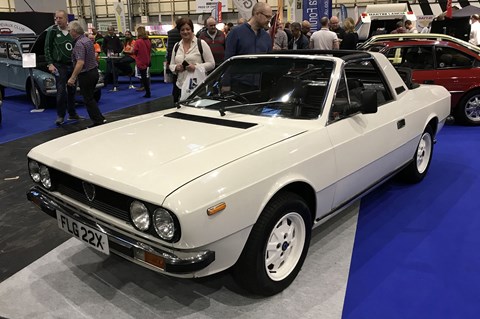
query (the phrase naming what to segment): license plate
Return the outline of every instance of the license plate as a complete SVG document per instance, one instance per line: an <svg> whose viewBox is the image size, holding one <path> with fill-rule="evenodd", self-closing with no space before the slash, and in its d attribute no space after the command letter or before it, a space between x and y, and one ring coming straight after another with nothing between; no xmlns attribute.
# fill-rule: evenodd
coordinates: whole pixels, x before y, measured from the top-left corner
<svg viewBox="0 0 480 319"><path fill-rule="evenodd" d="M97 250L105 254L109 255L109 248L107 235L94 229L79 222L63 214L57 210L57 219L59 228L70 234L80 240Z"/></svg>

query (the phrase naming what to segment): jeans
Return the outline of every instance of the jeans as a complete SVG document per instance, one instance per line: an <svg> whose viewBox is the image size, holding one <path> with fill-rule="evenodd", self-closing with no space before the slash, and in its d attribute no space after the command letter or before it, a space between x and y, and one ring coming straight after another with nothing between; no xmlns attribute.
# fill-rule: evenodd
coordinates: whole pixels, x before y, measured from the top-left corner
<svg viewBox="0 0 480 319"><path fill-rule="evenodd" d="M94 124L103 124L105 119L99 109L96 101L94 97L95 88L99 78L97 67L88 71L82 72L78 75L78 81L80 89L81 94L83 97L86 108L90 118Z"/></svg>
<svg viewBox="0 0 480 319"><path fill-rule="evenodd" d="M75 100L76 86L68 86L67 83L68 79L71 77L73 70L73 66L69 65L54 63L54 65L58 71L58 75L55 76L57 93L56 99L57 115L60 117L65 117L67 110L68 110L69 115L73 116L77 114L75 108Z"/></svg>

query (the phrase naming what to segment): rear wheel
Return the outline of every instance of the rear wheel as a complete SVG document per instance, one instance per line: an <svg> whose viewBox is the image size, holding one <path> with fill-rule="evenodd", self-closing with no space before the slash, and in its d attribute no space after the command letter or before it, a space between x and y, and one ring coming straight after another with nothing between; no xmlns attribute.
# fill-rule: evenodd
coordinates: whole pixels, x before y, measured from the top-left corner
<svg viewBox="0 0 480 319"><path fill-rule="evenodd" d="M233 275L239 285L253 293L268 296L276 294L287 288L296 277L302 266L309 248L312 227L310 211L303 199L296 194L285 192L275 196L265 208L253 228L240 257L233 269Z"/></svg>
<svg viewBox="0 0 480 319"><path fill-rule="evenodd" d="M403 170L401 174L404 179L409 182L416 183L421 181L426 175L430 165L433 152L434 139L433 138L433 131L430 125L428 125L422 135L418 144L411 163Z"/></svg>
<svg viewBox="0 0 480 319"><path fill-rule="evenodd" d="M480 90L474 91L469 93L460 101L458 105L455 109L455 120L461 124L476 125L480 125Z"/></svg>
<svg viewBox="0 0 480 319"><path fill-rule="evenodd" d="M34 84L34 85L33 89L30 84L27 90L27 94L35 108L45 108L46 104L47 97L39 89L37 84Z"/></svg>

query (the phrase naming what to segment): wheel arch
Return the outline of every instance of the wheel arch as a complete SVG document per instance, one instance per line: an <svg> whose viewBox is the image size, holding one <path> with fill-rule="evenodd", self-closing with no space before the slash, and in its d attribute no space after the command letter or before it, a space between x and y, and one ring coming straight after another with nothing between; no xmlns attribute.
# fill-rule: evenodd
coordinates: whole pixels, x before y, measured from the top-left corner
<svg viewBox="0 0 480 319"><path fill-rule="evenodd" d="M437 134L437 132L439 120L437 116L435 116L429 120L425 126L425 127L430 126L432 129L434 137L434 139Z"/></svg>
<svg viewBox="0 0 480 319"><path fill-rule="evenodd" d="M294 181L278 189L269 200L264 207L275 198L276 195L282 192L288 192L293 193L303 198L310 211L312 224L314 223L315 218L316 206L317 208L315 192L312 186L306 182L302 181Z"/></svg>

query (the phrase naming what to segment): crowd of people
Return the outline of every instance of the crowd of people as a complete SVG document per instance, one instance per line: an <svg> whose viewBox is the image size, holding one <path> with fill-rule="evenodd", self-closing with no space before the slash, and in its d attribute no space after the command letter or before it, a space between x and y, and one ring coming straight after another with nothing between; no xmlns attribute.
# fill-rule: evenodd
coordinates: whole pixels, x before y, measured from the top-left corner
<svg viewBox="0 0 480 319"><path fill-rule="evenodd" d="M225 60L235 55L265 53L276 50L299 50L308 49L331 50L355 50L360 39L354 29L355 21L350 17L341 22L337 16L320 18L320 29L313 32L309 21L283 23L274 17L272 9L268 3L258 2L253 6L251 18L247 21L239 19L236 25L228 22L221 31L217 27L217 22L212 16L206 19L203 29L195 34L192 20L188 18L181 18L176 21L175 27L167 32L166 70L174 83L172 91L174 102L179 101L187 75L199 70L208 74ZM89 115L95 126L107 122L100 112L93 97L96 80L97 70L100 53L104 52L107 57L115 56L121 54L121 57L108 59L105 77L105 85L117 86L118 73L129 75L133 72L132 64L135 64L141 77L142 86L139 90L145 91L144 98L151 98L151 92L148 68L151 64L151 45L144 27L137 27L135 40L131 31L125 31L123 43L111 25L108 29L108 33L103 36L94 29L86 36L81 32L79 23L68 25L66 12L61 10L56 12L56 24L48 30L45 50L50 72L56 76L57 90L57 114L56 125L62 125L68 111L69 119L78 120L83 119L75 111L73 95L78 84L86 104ZM393 33L418 32L411 21L399 22ZM275 32L269 32L270 25L275 25ZM103 37L102 47L96 42ZM67 42L72 44L66 47Z"/></svg>

